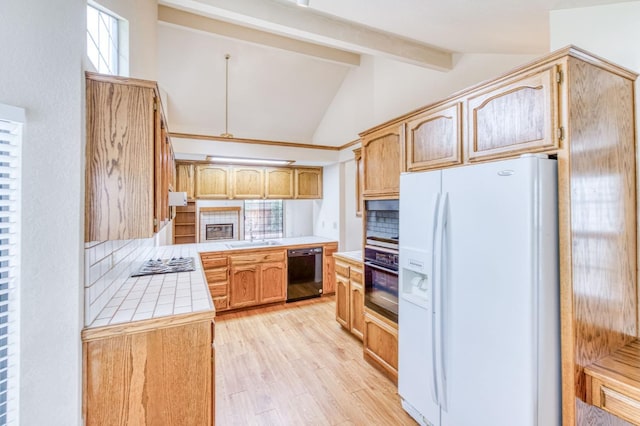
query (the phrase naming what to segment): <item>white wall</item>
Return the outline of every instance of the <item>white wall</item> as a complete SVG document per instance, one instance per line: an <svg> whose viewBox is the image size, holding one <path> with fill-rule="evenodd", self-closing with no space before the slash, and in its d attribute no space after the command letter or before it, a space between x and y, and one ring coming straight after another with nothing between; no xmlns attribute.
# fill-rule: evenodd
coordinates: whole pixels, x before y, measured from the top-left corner
<svg viewBox="0 0 640 426"><path fill-rule="evenodd" d="M83 262L82 257L83 225L84 140L83 85L82 63L84 55L84 39L85 2L81 0L46 2L35 0L0 2L0 53L2 64L0 68L0 102L25 108L27 115L23 144L21 306L21 390L20 425L79 425L81 416L81 347Z"/></svg>
<svg viewBox="0 0 640 426"><path fill-rule="evenodd" d="M350 71L316 131L313 141L319 144L342 144L358 138L358 133L396 117L449 96L455 92L482 81L495 77L542 55L465 54L455 56L454 69L448 72L441 72L383 58L363 56L360 67Z"/></svg>
<svg viewBox="0 0 640 426"><path fill-rule="evenodd" d="M313 210L314 214L314 218L313 235L340 240L340 229L341 223L340 218L341 204L340 206L341 190L341 171L342 167L340 163L337 163L323 168L323 198L320 200L314 200Z"/></svg>
<svg viewBox="0 0 640 426"><path fill-rule="evenodd" d="M352 159L343 163L344 171L344 175L342 189L342 216L343 231L341 237L341 251L362 250L362 217L356 216L356 169L355 160Z"/></svg>

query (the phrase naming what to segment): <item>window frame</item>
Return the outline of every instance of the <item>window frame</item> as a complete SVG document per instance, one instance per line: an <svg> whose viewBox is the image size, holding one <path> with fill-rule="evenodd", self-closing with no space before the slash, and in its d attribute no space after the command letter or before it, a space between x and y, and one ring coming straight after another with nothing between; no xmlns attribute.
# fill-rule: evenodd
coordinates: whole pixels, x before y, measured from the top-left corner
<svg viewBox="0 0 640 426"><path fill-rule="evenodd" d="M281 199L262 199L260 200L245 200L243 204L243 236L244 240L259 240L284 238L286 230L285 217L285 201ZM271 204L279 204L280 218L280 230L272 231L267 232L264 228L255 230L256 226L260 227L260 225L265 225L264 221L261 221L256 225L255 220L247 215L255 209L248 208L248 204L261 206L258 210L263 211L265 206Z"/></svg>
<svg viewBox="0 0 640 426"><path fill-rule="evenodd" d="M126 49L127 44L125 41L128 37L128 30L127 21L118 16L117 14L105 8L93 1L88 1L86 5L86 17L85 21L86 27L86 55L89 62L98 73L125 76L128 72L128 55ZM100 33L101 23L98 21L97 35L91 32L89 22L89 9L95 10L98 14L98 20L106 17L113 23L115 28L108 28L108 34L109 44L111 48L108 54L101 48ZM98 63L96 64L90 53L90 47L91 43L95 47L95 52L98 56ZM107 68L102 68L103 61ZM111 64L107 59L112 58Z"/></svg>

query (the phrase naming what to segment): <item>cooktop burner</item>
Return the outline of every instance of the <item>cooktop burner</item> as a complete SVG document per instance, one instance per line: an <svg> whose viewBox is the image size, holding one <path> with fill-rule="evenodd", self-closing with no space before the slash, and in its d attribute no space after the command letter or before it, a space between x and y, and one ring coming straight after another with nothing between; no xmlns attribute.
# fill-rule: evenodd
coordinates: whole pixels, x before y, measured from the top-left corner
<svg viewBox="0 0 640 426"><path fill-rule="evenodd" d="M189 272L195 270L194 261L194 257L180 257L178 258L174 257L170 259L150 259L143 263L143 264L138 271L130 275L132 277L143 276L147 275L182 272Z"/></svg>

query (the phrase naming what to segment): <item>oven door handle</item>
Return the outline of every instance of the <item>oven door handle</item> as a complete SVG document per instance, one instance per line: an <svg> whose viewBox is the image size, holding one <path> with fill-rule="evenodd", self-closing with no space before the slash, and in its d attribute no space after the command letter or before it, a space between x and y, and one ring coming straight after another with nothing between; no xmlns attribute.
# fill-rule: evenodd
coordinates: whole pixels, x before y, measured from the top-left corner
<svg viewBox="0 0 640 426"><path fill-rule="evenodd" d="M365 261L364 264L364 265L372 268L390 273L394 275L398 275L398 271L383 267L374 263L369 261Z"/></svg>

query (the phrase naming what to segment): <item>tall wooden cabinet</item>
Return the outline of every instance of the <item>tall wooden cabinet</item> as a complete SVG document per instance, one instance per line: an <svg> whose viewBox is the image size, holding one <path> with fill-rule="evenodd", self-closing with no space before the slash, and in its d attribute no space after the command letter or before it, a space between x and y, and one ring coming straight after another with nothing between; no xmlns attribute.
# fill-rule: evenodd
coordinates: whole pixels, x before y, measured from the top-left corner
<svg viewBox="0 0 640 426"><path fill-rule="evenodd" d="M162 110L156 82L95 74L86 72L87 119L85 241L120 240L151 237L169 221L168 193L173 184L172 179L174 167L172 150Z"/></svg>

